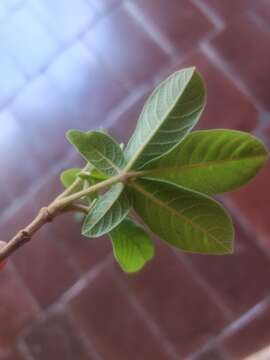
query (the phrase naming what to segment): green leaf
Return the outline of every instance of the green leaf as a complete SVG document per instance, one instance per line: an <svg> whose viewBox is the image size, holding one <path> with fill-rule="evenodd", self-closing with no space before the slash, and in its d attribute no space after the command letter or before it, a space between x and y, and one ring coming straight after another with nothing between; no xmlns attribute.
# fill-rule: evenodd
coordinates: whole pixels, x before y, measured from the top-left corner
<svg viewBox="0 0 270 360"><path fill-rule="evenodd" d="M75 147L86 160L97 169L107 176L117 175L125 165L125 160L124 155L120 147L111 137L107 135L102 132L93 131L85 132L75 130L71 130L67 132L67 137L71 144L73 144Z"/></svg>
<svg viewBox="0 0 270 360"><path fill-rule="evenodd" d="M153 258L154 254L154 247L153 243L143 228L130 219L124 219L115 229L110 232L114 255L121 268L127 273L131 273L139 271L145 264Z"/></svg>
<svg viewBox="0 0 270 360"><path fill-rule="evenodd" d="M205 92L202 80L197 71L192 67L174 73L157 87L145 104L139 119L134 133L127 146L125 152L128 162L127 169L131 168L136 169L142 168L148 162L163 155L173 149L191 130L196 124L202 112L205 102Z"/></svg>
<svg viewBox="0 0 270 360"><path fill-rule="evenodd" d="M81 180L79 184L73 189L72 193L74 193L82 190L88 187L97 183L97 179L94 177L92 177L92 172L94 169L91 170L89 167L89 171L83 171L82 169L78 168L71 168L62 172L60 178L63 185L66 188L70 187L78 177ZM93 199L97 198L97 193L93 193L89 194L84 198L82 200L87 202L87 204L91 203Z"/></svg>
<svg viewBox="0 0 270 360"><path fill-rule="evenodd" d="M91 177L99 181L105 180L109 177L105 175L101 173L101 172L94 168L95 169L92 169L91 173Z"/></svg>
<svg viewBox="0 0 270 360"><path fill-rule="evenodd" d="M140 179L130 185L133 193L134 208L151 230L173 246L180 248L185 251L209 254L222 254L231 253L233 248L233 227L230 217L222 206L207 196L175 185L157 180L144 179Z"/></svg>
<svg viewBox="0 0 270 360"><path fill-rule="evenodd" d="M64 187L67 188L71 186L77 178L79 174L82 170L79 168L71 168L62 172L60 176L60 179ZM83 186L80 186L80 190L81 188ZM78 191L78 189L75 190Z"/></svg>
<svg viewBox="0 0 270 360"><path fill-rule="evenodd" d="M121 183L117 183L110 188L107 192L99 197L90 212L86 217L82 229L82 234L86 236L91 238L98 237L102 235L107 233L116 227L127 215L131 207L131 203L124 189L124 185Z"/></svg>
<svg viewBox="0 0 270 360"><path fill-rule="evenodd" d="M200 131L194 132L187 136L186 139L168 154L154 162L150 163L144 175L154 178L159 178L201 192L209 194L216 194L234 190L243 185L253 178L263 166L267 160L268 156L267 151L263 143L253 136L244 132L228 130L211 130L207 131Z"/></svg>

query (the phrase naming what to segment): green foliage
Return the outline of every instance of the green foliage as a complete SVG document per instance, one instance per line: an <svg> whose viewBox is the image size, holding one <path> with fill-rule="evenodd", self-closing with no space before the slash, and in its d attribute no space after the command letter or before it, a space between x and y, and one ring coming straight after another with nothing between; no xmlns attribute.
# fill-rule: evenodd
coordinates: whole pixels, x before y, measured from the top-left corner
<svg viewBox="0 0 270 360"><path fill-rule="evenodd" d="M133 194L134 208L151 230L172 245L186 251L213 254L223 254L232 252L233 229L231 220L224 208L215 201L205 195L168 183L157 180L141 179L134 182L131 186Z"/></svg>
<svg viewBox="0 0 270 360"><path fill-rule="evenodd" d="M82 170L79 168L71 168L62 172L60 176L61 181L64 187L67 188L71 186L75 181L77 178L79 174ZM81 190L82 186L82 185L80 185L79 187Z"/></svg>
<svg viewBox="0 0 270 360"><path fill-rule="evenodd" d="M108 135L102 132L93 131L85 132L74 130L70 130L67 134L68 139L75 147L86 160L103 174L110 176L115 175L120 172L125 164L125 160L124 155L119 145Z"/></svg>
<svg viewBox="0 0 270 360"><path fill-rule="evenodd" d="M145 175L155 178L161 179L207 194L216 194L234 190L243 185L255 176L260 168L264 165L267 160L267 151L263 143L251 135L243 132L230 130L211 130L207 131L197 131L192 133L171 152L158 160L149 164Z"/></svg>
<svg viewBox="0 0 270 360"><path fill-rule="evenodd" d="M125 153L128 160L128 168L138 169L143 167L150 161L163 155L174 147L188 134L198 121L204 106L205 100L205 92L201 77L195 70L195 68L189 68L177 72L173 74L156 88L144 106L135 131L128 144Z"/></svg>
<svg viewBox="0 0 270 360"><path fill-rule="evenodd" d="M153 243L143 228L139 225L130 219L124 219L115 229L110 232L114 255L117 261L121 267L125 272L132 273L140 270L147 262L151 260L154 255L154 247Z"/></svg>
<svg viewBox="0 0 270 360"><path fill-rule="evenodd" d="M82 233L86 236L92 238L106 234L110 234L115 258L123 270L130 273L140 270L154 256L154 247L149 237L142 227L127 217L132 207L152 232L171 245L185 251L206 254L230 254L233 250L234 233L231 218L223 206L208 196L234 190L250 181L264 165L268 158L268 153L262 142L253 136L239 131L229 130L214 130L190 132L197 123L205 105L206 96L202 78L195 68L187 68L173 74L156 88L144 106L133 135L124 150L107 133L95 131L85 132L74 130L69 131L67 136L70 141L87 162L87 170L73 169L64 172L61 176L62 182L66 188L79 178L78 197L73 194L79 203L87 198L92 202L82 228Z"/></svg>
<svg viewBox="0 0 270 360"><path fill-rule="evenodd" d="M114 185L109 190L98 198L93 207L85 219L82 230L82 234L88 237L98 237L102 235L107 233L116 227L127 215L131 207L131 203L129 198L124 190L124 186L122 183L118 183Z"/></svg>

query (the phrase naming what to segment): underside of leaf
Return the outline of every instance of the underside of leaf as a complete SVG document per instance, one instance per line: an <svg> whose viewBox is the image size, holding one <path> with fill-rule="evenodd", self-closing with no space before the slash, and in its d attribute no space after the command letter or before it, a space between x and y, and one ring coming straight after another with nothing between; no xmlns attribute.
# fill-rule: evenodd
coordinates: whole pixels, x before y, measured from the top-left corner
<svg viewBox="0 0 270 360"><path fill-rule="evenodd" d="M110 176L118 174L125 165L125 160L124 155L119 145L108 135L102 132L93 131L85 132L80 131L76 130L70 130L67 134L68 139L88 162L104 174Z"/></svg>
<svg viewBox="0 0 270 360"><path fill-rule="evenodd" d="M124 185L121 183L117 183L110 188L107 192L99 197L90 212L86 217L83 226L82 230L82 234L90 238L98 237L102 235L107 233L116 227L127 215L131 207L131 203L128 196L124 190Z"/></svg>
<svg viewBox="0 0 270 360"><path fill-rule="evenodd" d="M139 119L134 133L127 146L125 152L128 163L127 168L139 169L143 167L150 161L157 158L173 149L191 130L197 123L204 107L205 101L205 95L204 86L201 78L195 68L187 68L173 74L158 86L154 91L145 104Z"/></svg>

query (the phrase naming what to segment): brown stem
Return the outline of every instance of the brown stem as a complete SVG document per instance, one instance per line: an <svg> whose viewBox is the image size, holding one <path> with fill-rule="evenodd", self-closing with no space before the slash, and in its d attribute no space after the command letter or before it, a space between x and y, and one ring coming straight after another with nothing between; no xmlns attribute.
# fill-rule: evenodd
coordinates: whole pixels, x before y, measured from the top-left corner
<svg viewBox="0 0 270 360"><path fill-rule="evenodd" d="M91 208L91 206L88 206L80 204L73 204L68 207L64 209L63 209L61 213L68 212L80 212L86 214L88 214Z"/></svg>
<svg viewBox="0 0 270 360"><path fill-rule="evenodd" d="M27 226L23 229L18 232L5 246L0 249L0 261L4 260L23 245L31 240L32 236L43 226L47 223L51 222L56 216L66 212L74 211L77 212L81 212L85 214L89 212L90 207L85 206L81 204L73 204L57 212L56 208L52 211L50 210L50 206L41 208L34 220Z"/></svg>
<svg viewBox="0 0 270 360"><path fill-rule="evenodd" d="M27 226L23 229L18 232L7 244L0 249L0 261L5 259L19 248L26 243L31 240L32 236L44 225L49 222L51 222L56 215L56 213L51 213L48 207L42 207L39 212L35 219Z"/></svg>
<svg viewBox="0 0 270 360"><path fill-rule="evenodd" d="M56 216L68 211L79 211L87 214L94 204L94 200L89 207L79 204L73 202L89 194L110 186L118 182L124 182L135 176L137 173L122 173L101 182L81 191L71 194L70 193L74 188L74 182L68 190L66 190L55 199L51 204L46 207L41 208L37 215L31 223L23 229L18 232L13 238L2 247L0 249L0 262L7 258L24 244L31 240L32 236L43 226L53 220Z"/></svg>
<svg viewBox="0 0 270 360"><path fill-rule="evenodd" d="M57 196L55 200L58 200L63 198L71 194L81 182L82 181L78 176L75 181L59 195ZM87 164L82 170L82 172L86 171L88 169L89 165Z"/></svg>

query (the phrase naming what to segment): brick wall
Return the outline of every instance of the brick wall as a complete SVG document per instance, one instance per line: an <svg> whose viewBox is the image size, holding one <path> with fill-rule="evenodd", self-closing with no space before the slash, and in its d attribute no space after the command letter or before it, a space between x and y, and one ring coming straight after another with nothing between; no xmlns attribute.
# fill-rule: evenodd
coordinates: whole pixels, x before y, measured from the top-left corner
<svg viewBox="0 0 270 360"><path fill-rule="evenodd" d="M0 220L1 239L6 240L22 226L28 223L38 208L49 203L61 188L57 176L61 170L80 163L65 139L64 132L70 128L85 129L107 127L118 140L125 141L130 136L143 103L153 86L175 69L195 64L205 76L208 90L208 104L200 128L232 128L252 132L270 144L270 3L266 0L128 0L1 0L0 5ZM146 360L181 359L198 360L241 359L270 343L270 170L269 164L250 185L221 199L233 214L236 228L236 250L233 256L211 256L188 255L172 250L156 239L157 253L153 262L136 276L123 275L114 262L108 237L93 242L81 238L79 226L67 215L42 229L32 242L19 251L0 275L0 360L90 359L97 360Z"/></svg>

